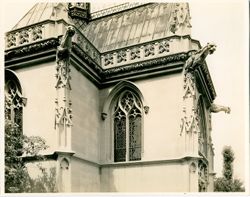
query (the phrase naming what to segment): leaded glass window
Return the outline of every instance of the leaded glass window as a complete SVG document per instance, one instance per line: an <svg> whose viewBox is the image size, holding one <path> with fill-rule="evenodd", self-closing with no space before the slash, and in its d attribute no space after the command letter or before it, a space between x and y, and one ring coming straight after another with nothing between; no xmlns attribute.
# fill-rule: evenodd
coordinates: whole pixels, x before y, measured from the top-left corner
<svg viewBox="0 0 250 197"><path fill-rule="evenodd" d="M14 123L22 129L22 114L23 100L21 90L19 83L12 79L8 79L8 77L5 82L5 119L10 121L13 123Z"/></svg>
<svg viewBox="0 0 250 197"><path fill-rule="evenodd" d="M127 90L120 94L116 102L114 109L113 117L114 139L114 162L130 161L141 160L141 147L142 117L142 105L140 100L132 91Z"/></svg>
<svg viewBox="0 0 250 197"><path fill-rule="evenodd" d="M207 191L208 181L208 168L206 164L203 160L199 160L198 167L198 178L199 192L205 192Z"/></svg>

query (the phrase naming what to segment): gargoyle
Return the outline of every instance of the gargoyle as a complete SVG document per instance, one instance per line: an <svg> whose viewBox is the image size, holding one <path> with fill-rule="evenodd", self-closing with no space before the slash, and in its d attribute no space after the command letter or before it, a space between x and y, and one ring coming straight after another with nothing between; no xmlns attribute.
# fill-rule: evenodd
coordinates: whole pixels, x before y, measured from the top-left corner
<svg viewBox="0 0 250 197"><path fill-rule="evenodd" d="M214 44L208 43L206 46L201 49L197 51L188 58L184 66L185 73L186 73L190 71L194 71L198 65L202 64L205 60L208 54L213 54L213 53L216 49L216 45Z"/></svg>
<svg viewBox="0 0 250 197"><path fill-rule="evenodd" d="M75 33L74 27L73 26L69 26L66 28L66 32L65 34L62 38L60 45L58 46L57 55L57 56L59 60L62 59L69 57L69 55L71 52L72 42L72 38Z"/></svg>
<svg viewBox="0 0 250 197"><path fill-rule="evenodd" d="M224 112L229 114L231 110L230 107L223 106L214 104L212 104L210 108L210 111L216 113L221 112L219 111L224 111Z"/></svg>

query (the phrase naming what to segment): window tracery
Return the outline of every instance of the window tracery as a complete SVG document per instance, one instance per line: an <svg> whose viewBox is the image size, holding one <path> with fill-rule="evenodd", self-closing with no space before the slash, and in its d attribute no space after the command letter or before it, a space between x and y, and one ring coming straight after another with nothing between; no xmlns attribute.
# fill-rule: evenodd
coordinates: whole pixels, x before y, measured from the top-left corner
<svg viewBox="0 0 250 197"><path fill-rule="evenodd" d="M127 90L120 95L117 100L114 109L113 117L114 127L113 125L114 131L114 161L116 162L141 160L141 143L142 121L142 105L140 100L132 91Z"/></svg>
<svg viewBox="0 0 250 197"><path fill-rule="evenodd" d="M199 179L198 180L199 188L199 192L205 192L207 191L208 181L208 168L206 164L203 160L199 160L198 169L198 175Z"/></svg>
<svg viewBox="0 0 250 197"><path fill-rule="evenodd" d="M21 128L22 128L22 116L23 110L22 112L23 104L23 99L20 84L15 80L8 77L6 77L5 86L5 119L10 121L13 123L14 123Z"/></svg>

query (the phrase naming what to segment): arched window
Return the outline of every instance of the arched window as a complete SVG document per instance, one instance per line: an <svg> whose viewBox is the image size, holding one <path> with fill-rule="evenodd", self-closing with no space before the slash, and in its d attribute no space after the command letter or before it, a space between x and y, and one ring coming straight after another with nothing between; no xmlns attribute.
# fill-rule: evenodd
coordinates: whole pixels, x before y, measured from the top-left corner
<svg viewBox="0 0 250 197"><path fill-rule="evenodd" d="M130 161L141 160L142 141L141 137L142 133L142 113L143 109L141 101L137 95L133 92L129 90L125 90L117 98L112 111L113 113L113 120L114 142L114 161L117 162Z"/></svg>
<svg viewBox="0 0 250 197"><path fill-rule="evenodd" d="M207 191L208 181L208 169L207 165L203 160L199 160L198 165L198 182L199 192L205 192Z"/></svg>
<svg viewBox="0 0 250 197"><path fill-rule="evenodd" d="M7 72L6 70L5 81L5 119L10 121L10 122L14 123L22 129L22 116L23 112L22 107L23 109L23 103L22 90L19 81L15 75L11 72L9 71Z"/></svg>

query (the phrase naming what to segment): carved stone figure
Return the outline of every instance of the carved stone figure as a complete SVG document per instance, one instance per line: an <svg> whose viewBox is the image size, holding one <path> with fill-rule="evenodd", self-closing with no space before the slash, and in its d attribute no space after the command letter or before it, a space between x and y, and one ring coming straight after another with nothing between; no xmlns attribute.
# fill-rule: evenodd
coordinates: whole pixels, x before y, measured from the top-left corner
<svg viewBox="0 0 250 197"><path fill-rule="evenodd" d="M186 62L184 66L185 73L191 71L195 70L197 66L203 63L208 54L213 54L213 53L216 49L216 45L214 44L208 43L207 45L190 56Z"/></svg>
<svg viewBox="0 0 250 197"><path fill-rule="evenodd" d="M57 56L59 60L62 59L67 58L69 55L71 51L72 45L72 38L75 33L74 27L70 26L68 26L66 30L66 32L64 36L62 38L60 45L58 47Z"/></svg>
<svg viewBox="0 0 250 197"><path fill-rule="evenodd" d="M72 38L75 33L75 31L73 27L72 26L68 26L65 34L62 38L60 45L58 46L57 55L57 72L56 76L57 78L57 82L56 86L57 88L63 86L61 87L65 87L68 83L69 86L69 81L70 77L69 76L69 72L70 72L68 64L72 46Z"/></svg>
<svg viewBox="0 0 250 197"><path fill-rule="evenodd" d="M217 113L221 111L225 111L224 112L229 114L231 111L230 107L228 107L220 105L212 104L210 108L211 112Z"/></svg>

